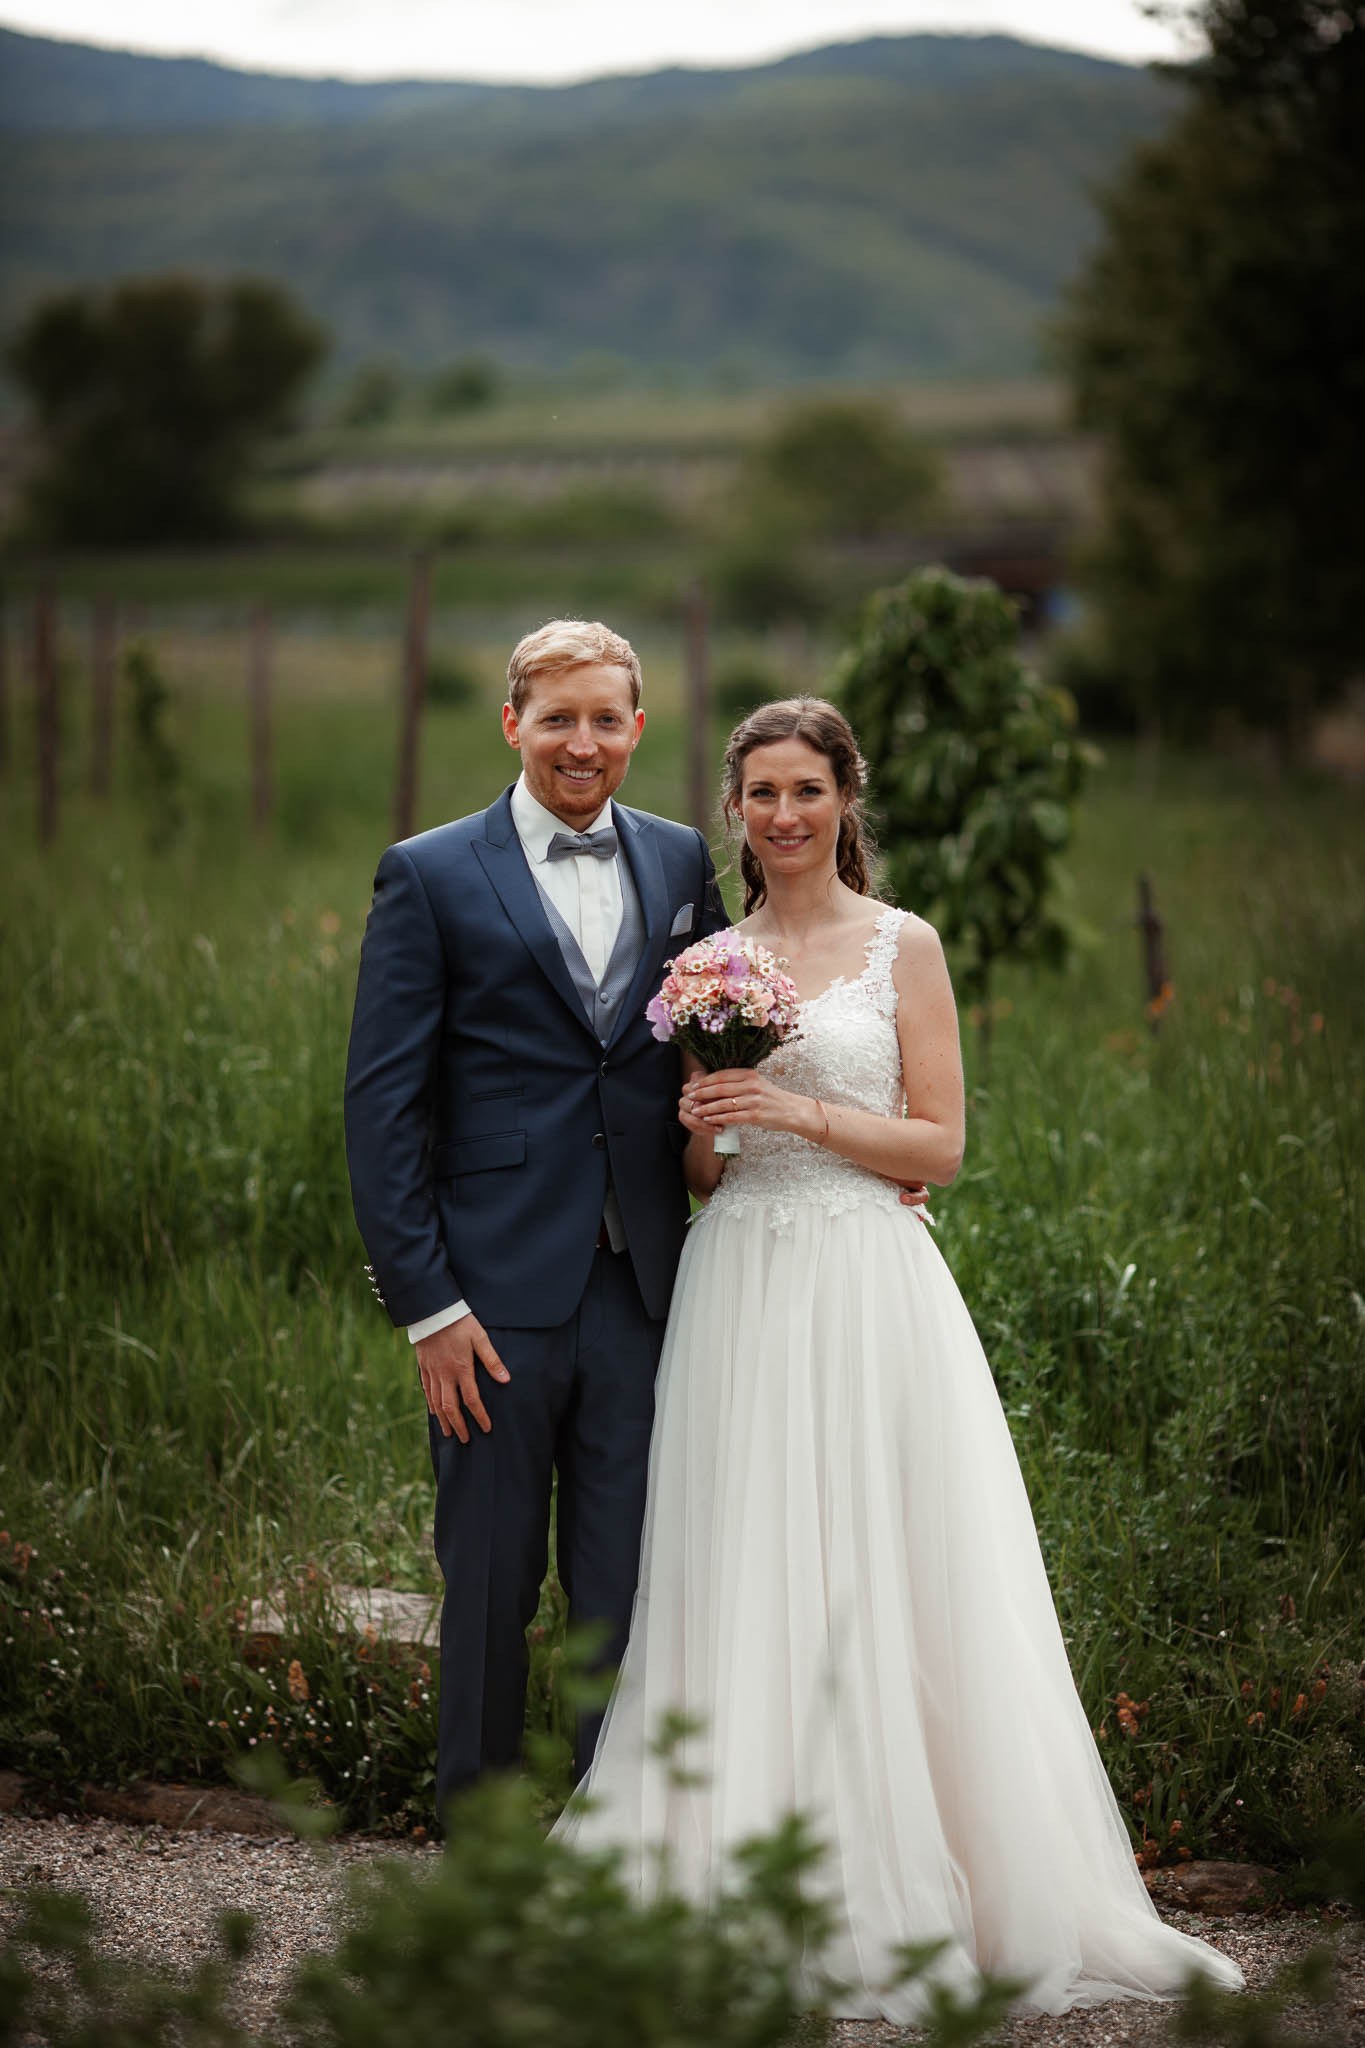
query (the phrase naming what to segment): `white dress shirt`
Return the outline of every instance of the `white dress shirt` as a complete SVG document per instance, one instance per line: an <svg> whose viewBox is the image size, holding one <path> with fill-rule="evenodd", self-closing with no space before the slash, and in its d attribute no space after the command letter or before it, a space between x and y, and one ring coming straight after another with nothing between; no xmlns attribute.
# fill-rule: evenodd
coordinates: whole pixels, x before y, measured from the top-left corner
<svg viewBox="0 0 1365 2048"><path fill-rule="evenodd" d="M571 930L595 979L601 981L619 934L623 911L620 878L616 861L576 855L551 861L547 855L554 834L568 830L596 831L612 824L611 803L607 804L591 824L580 828L568 827L531 794L523 773L510 794L512 819L536 883ZM409 1342L415 1343L471 1313L463 1298L408 1327Z"/></svg>

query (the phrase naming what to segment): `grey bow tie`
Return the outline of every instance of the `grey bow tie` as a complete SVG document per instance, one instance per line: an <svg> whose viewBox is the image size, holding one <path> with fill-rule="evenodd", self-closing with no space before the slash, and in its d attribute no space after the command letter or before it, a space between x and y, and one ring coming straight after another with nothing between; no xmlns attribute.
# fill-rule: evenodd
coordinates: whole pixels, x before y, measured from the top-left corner
<svg viewBox="0 0 1365 2048"><path fill-rule="evenodd" d="M549 844L546 859L556 860L574 856L586 855L601 860L614 859L618 850L618 834L613 826L589 833L555 832Z"/></svg>

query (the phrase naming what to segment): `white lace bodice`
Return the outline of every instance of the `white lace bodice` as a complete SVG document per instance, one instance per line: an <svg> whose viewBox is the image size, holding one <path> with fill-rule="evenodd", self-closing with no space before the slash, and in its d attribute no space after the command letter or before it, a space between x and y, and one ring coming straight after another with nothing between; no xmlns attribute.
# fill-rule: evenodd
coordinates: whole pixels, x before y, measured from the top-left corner
<svg viewBox="0 0 1365 2048"><path fill-rule="evenodd" d="M842 976L801 1005L799 1031L768 1056L763 1069L780 1085L821 1100L891 1116L903 1107L904 1086L895 1018L897 998L892 971L905 912L890 907L879 915L863 971L851 980ZM775 1231L790 1229L797 1208L812 1205L834 1215L868 1204L898 1209L900 1191L877 1174L796 1135L741 1126L741 1150L727 1162L722 1180L696 1221L762 1204Z"/></svg>

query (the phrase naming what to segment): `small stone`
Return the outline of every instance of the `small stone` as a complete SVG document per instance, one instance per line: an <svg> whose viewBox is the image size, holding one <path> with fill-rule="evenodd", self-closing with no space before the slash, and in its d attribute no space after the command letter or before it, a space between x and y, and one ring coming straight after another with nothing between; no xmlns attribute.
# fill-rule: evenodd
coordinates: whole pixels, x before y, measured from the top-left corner
<svg viewBox="0 0 1365 2048"><path fill-rule="evenodd" d="M1215 1861L1194 1861L1181 1866L1144 1873L1150 1892L1164 1904L1208 1914L1247 1912L1261 1909L1277 1900L1281 1888L1274 1872L1266 1867L1243 1863Z"/></svg>
<svg viewBox="0 0 1365 2048"><path fill-rule="evenodd" d="M87 1785L82 1799L85 1809L108 1819L145 1827L161 1827L176 1830L221 1829L245 1835L279 1837L283 1825L269 1801L257 1796L218 1787L160 1784L145 1780L116 1790ZM147 1845L164 1854L164 1843Z"/></svg>

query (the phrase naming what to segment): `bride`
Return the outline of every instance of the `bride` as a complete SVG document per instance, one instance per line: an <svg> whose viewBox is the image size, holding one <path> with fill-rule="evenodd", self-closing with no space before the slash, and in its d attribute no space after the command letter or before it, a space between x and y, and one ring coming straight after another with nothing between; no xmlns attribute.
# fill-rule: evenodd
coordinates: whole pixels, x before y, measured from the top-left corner
<svg viewBox="0 0 1365 2048"><path fill-rule="evenodd" d="M945 1938L935 1978L969 1990L979 1970L1028 1980L1027 2006L1054 2013L1111 1998L1172 1995L1196 1969L1229 1986L1242 1982L1235 1964L1161 1923L1149 1900L1072 1679L1024 1489L997 1394L968 1312L923 1220L901 1205L897 1183L950 1183L962 1159L964 1110L956 1011L939 940L927 923L871 898L862 822L864 765L841 713L805 697L760 708L733 732L725 758L724 810L741 827L746 916L736 929L782 956L802 998L799 1032L755 1070L688 1074L680 1107L690 1188L706 1201L684 1248L660 1369L639 1586L629 1644L591 1770L558 1829L582 1845L618 1844L627 1877L644 1891L658 1882L664 1845L670 1882L698 1900L715 1896L734 1847L799 1808L827 1847L818 1873L840 1930L825 1963L848 1988L835 2004L843 2015L914 2019L923 1990L887 1991L899 1945ZM700 1728L671 1774L650 1747L667 1716L683 1712ZM742 1132L739 1157L717 1160L712 1139L727 1124Z"/></svg>

